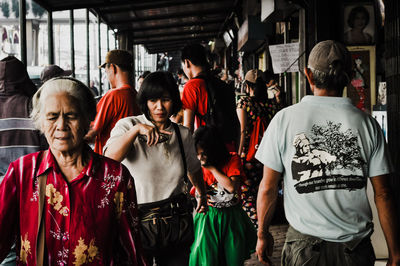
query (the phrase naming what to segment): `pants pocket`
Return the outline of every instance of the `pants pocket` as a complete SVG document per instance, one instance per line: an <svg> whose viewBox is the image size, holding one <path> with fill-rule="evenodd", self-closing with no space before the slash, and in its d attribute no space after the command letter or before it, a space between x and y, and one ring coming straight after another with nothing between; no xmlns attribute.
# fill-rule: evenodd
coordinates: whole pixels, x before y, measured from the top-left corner
<svg viewBox="0 0 400 266"><path fill-rule="evenodd" d="M374 264L376 259L372 244L369 238L364 240L354 249L352 250L345 248L344 254L345 254L346 265L349 266L360 266L358 265L373 266Z"/></svg>
<svg viewBox="0 0 400 266"><path fill-rule="evenodd" d="M283 248L281 261L282 265L287 266L315 266L317 265L320 253L320 246L322 241L318 242L314 241L302 240L298 240L294 241L286 242Z"/></svg>

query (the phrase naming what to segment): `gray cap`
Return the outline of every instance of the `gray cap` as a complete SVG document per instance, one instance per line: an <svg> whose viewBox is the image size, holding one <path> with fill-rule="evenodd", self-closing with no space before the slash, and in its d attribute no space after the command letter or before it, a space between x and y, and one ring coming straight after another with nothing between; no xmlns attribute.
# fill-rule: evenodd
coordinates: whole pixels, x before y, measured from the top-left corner
<svg viewBox="0 0 400 266"><path fill-rule="evenodd" d="M57 65L47 65L42 71L40 77L40 78L43 83L52 78L62 76L69 76L72 74L72 70L65 70L60 67Z"/></svg>
<svg viewBox="0 0 400 266"><path fill-rule="evenodd" d="M314 47L311 52L309 56L308 63L308 68L310 68L326 73L330 71L331 66L333 62L338 61L342 62L345 72L350 73L352 68L351 56L349 52L346 47L342 44L338 42L331 40L328 40L317 43Z"/></svg>

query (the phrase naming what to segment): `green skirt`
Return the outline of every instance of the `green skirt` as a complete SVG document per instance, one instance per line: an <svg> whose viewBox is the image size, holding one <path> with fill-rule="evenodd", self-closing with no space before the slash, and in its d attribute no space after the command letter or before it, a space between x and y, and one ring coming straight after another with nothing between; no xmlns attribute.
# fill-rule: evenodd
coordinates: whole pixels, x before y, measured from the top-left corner
<svg viewBox="0 0 400 266"><path fill-rule="evenodd" d="M194 220L195 239L191 247L190 261L189 266L219 266L228 265L230 266L243 265L245 260L249 259L251 254L255 251L256 242L257 242L256 230L249 217L242 209L240 204L227 208L217 208L209 207L207 214L196 214Z"/></svg>

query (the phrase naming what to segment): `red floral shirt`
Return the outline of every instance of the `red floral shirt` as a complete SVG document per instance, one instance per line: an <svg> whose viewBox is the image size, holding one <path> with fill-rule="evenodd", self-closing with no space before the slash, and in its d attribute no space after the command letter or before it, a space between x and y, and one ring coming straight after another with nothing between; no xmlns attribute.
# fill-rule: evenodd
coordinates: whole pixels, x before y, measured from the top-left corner
<svg viewBox="0 0 400 266"><path fill-rule="evenodd" d="M138 227L136 196L133 179L126 168L117 162L97 154L90 150L91 159L80 175L68 183L61 173L53 155L49 151L39 163L38 160L43 152L33 153L23 157L11 163L3 181L0 186L0 261L4 260L15 238L17 249L17 265L36 265L36 247L38 227L38 209L39 205L38 176L47 172L46 192L43 213L45 221L45 240L47 255L45 252L45 264L52 265L111 265L115 264L144 265L144 261L142 257Z"/></svg>

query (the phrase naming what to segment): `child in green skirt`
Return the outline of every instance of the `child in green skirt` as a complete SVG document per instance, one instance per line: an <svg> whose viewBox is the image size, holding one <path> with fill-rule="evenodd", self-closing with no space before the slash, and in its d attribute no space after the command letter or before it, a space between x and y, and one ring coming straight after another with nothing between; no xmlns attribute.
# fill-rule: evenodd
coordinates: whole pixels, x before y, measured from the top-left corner
<svg viewBox="0 0 400 266"><path fill-rule="evenodd" d="M252 252L254 252L257 239L255 228L250 219L241 207L240 196L240 185L244 177L241 160L237 153L229 153L215 128L207 127L200 127L194 134L195 143L199 160L201 161L203 172L205 182L207 186L207 193L209 209L206 214L198 213L194 217L195 239L191 247L190 262L191 266L217 266L230 265L228 266L242 265L246 259L249 259Z"/></svg>

